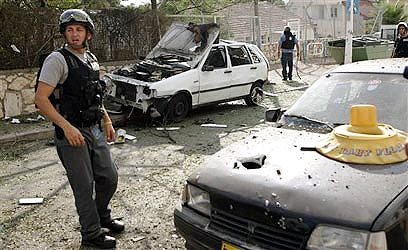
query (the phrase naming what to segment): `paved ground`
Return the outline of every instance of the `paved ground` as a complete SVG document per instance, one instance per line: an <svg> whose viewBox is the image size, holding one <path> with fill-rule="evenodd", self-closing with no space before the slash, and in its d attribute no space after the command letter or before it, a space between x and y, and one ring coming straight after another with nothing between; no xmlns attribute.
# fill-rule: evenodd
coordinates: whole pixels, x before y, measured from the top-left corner
<svg viewBox="0 0 408 250"><path fill-rule="evenodd" d="M181 187L188 175L208 157L222 148L250 135L271 124L264 122L264 114L268 107L289 107L313 81L334 66L300 65L298 74L302 78L295 77L295 82L282 82L277 72L270 72L270 80L273 84L266 86L267 92L278 93L277 97L268 97L262 106L247 107L241 100L211 107L195 110L185 121L175 124L180 129L166 133L159 131L146 121L129 122L125 128L129 134L136 136L136 141L111 146L112 155L119 167L119 187L112 201L114 216L123 218L127 226L126 232L118 237L118 249L184 249L184 241L175 230L173 224L173 210L179 199ZM29 142L10 142L1 146L0 159L0 201L1 205L0 224L0 249L80 249L79 226L71 190L67 182L65 172L59 161L54 148L46 145L46 139ZM18 205L18 199L25 197L44 197L44 203L39 205L25 206ZM228 128L203 128L198 125L202 120L220 124L226 124ZM34 131L40 127L48 127L47 123L32 124L24 126L18 133ZM3 121L1 126L20 126Z"/></svg>

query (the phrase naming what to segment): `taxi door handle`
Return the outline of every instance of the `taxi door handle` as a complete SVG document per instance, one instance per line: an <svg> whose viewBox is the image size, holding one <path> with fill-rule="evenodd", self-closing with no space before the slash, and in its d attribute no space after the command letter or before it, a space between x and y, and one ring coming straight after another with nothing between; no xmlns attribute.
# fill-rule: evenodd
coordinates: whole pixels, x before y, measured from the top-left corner
<svg viewBox="0 0 408 250"><path fill-rule="evenodd" d="M232 73L232 70L226 70L228 71L224 71L224 73Z"/></svg>
<svg viewBox="0 0 408 250"><path fill-rule="evenodd" d="M250 68L251 70L256 69L258 68L255 66Z"/></svg>

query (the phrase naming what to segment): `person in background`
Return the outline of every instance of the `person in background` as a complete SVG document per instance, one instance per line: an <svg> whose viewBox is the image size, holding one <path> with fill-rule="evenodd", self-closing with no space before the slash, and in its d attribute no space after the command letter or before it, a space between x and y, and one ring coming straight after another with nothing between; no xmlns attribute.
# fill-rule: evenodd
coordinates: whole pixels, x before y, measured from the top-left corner
<svg viewBox="0 0 408 250"><path fill-rule="evenodd" d="M277 49L279 58L281 54L282 73L283 81L292 80L293 64L293 57L294 49L295 45L296 47L297 56L300 57L300 48L298 42L295 35L291 34L290 27L285 27L283 35L280 38L278 42L278 47ZM287 72L287 68L288 66L288 70Z"/></svg>
<svg viewBox="0 0 408 250"><path fill-rule="evenodd" d="M51 53L45 60L39 74L38 85L35 97L35 103L39 109L55 125L55 143L58 155L66 171L73 193L81 227L82 245L104 248L115 248L117 239L107 235L107 232L117 233L124 231L124 222L111 218L111 211L108 207L111 199L117 188L118 177L116 166L112 160L106 140L114 142L115 132L108 114L102 105L103 91L104 86L99 79L99 65L97 59L87 48L87 42L92 36L94 32L94 26L93 22L87 13L78 9L71 9L62 13L59 20L59 28L66 41L66 45L62 48ZM106 139L102 130L101 121L103 121Z"/></svg>
<svg viewBox="0 0 408 250"><path fill-rule="evenodd" d="M392 57L397 58L401 58L408 57L408 27L406 22L401 22L397 25L397 29L399 33L399 37L396 40L394 44L394 49Z"/></svg>
<svg viewBox="0 0 408 250"><path fill-rule="evenodd" d="M200 43L200 47L196 49L196 52L203 51L207 44L209 35L208 30L213 27L219 27L219 25L215 23L200 24L196 24L192 22L191 21L188 25L187 29L192 32L194 33L194 40L196 44ZM214 43L218 43L218 36L216 42Z"/></svg>

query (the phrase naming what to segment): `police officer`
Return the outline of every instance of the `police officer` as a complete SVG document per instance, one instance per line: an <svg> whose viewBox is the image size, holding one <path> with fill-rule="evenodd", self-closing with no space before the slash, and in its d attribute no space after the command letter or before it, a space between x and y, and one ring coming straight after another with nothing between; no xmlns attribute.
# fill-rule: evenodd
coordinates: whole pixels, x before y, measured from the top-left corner
<svg viewBox="0 0 408 250"><path fill-rule="evenodd" d="M87 42L92 36L94 32L94 26L93 22L87 13L78 9L71 9L62 13L59 20L59 28L66 41L66 46L50 54L45 60L41 70L38 87L36 91L35 102L40 111L55 124L55 142L58 155L66 171L73 193L81 227L82 244L102 248L112 248L116 246L116 238L106 235L108 231L116 233L124 230L124 224L121 220L112 219L108 205L116 189L118 177L115 165L112 160L106 140L113 141L115 136L115 132L110 119L102 104L103 86L99 80L99 65L95 56L87 50ZM102 133L102 120L104 125L106 141Z"/></svg>
<svg viewBox="0 0 408 250"><path fill-rule="evenodd" d="M408 27L406 22L401 22L397 25L397 29L399 33L400 37L398 37L394 44L394 52L392 57L399 58L404 57L408 57Z"/></svg>
<svg viewBox="0 0 408 250"><path fill-rule="evenodd" d="M281 64L282 66L282 73L283 81L290 80L292 80L293 64L293 51L296 44L297 53L298 59L300 55L300 50L298 42L295 35L291 34L290 27L285 27L284 32L280 38L278 42L278 57L280 57L281 51L282 50ZM287 68L288 66L289 70L287 72Z"/></svg>

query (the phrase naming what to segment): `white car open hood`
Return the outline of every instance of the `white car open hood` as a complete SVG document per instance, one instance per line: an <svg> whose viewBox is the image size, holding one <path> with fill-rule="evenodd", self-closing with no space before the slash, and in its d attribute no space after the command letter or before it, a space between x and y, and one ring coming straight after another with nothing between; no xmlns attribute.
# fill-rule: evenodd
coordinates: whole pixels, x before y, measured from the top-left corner
<svg viewBox="0 0 408 250"><path fill-rule="evenodd" d="M203 50L198 52L194 52L197 45L194 41L194 33L187 29L188 26L185 24L174 23L163 36L159 42L147 56L146 59L151 59L159 56L168 55L177 55L190 58L187 62L193 69L198 64L207 51L215 41L219 33L219 28L213 27L208 30L209 35L206 48Z"/></svg>

